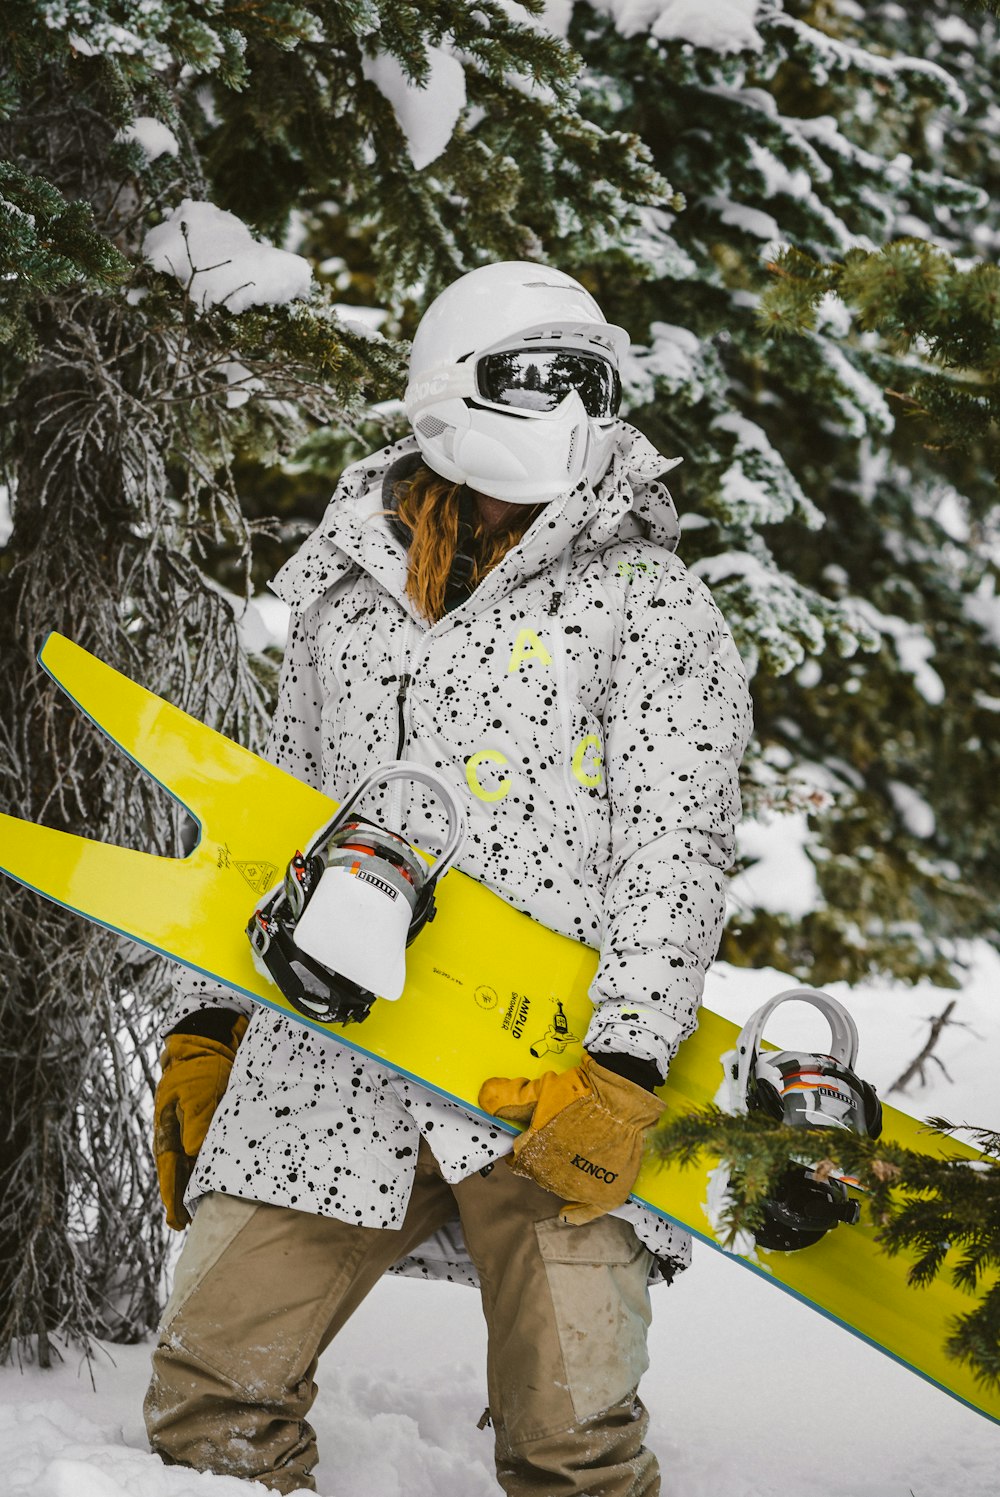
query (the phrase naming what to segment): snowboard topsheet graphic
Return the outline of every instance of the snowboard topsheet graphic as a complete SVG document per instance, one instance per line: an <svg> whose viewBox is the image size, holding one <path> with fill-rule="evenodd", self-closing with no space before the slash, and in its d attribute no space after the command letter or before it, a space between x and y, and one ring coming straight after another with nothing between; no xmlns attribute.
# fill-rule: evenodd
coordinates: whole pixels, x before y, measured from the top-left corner
<svg viewBox="0 0 1000 1497"><path fill-rule="evenodd" d="M408 949L406 990L396 1004L377 1000L368 1020L342 1029L303 1018L254 966L244 928L261 895L282 875L291 855L334 813L336 803L137 685L62 636L51 634L40 653L41 663L79 708L198 820L201 839L188 857L170 858L110 845L0 815L0 868L22 884L99 924L201 971L341 1044L375 1058L485 1117L475 1103L483 1080L492 1075L531 1076L576 1064L591 1010L587 995L598 953L543 927L455 868L444 874L437 891L438 915ZM1000 1423L1000 1393L943 1352L951 1321L973 1304L945 1275L921 1290L907 1286L908 1257L888 1258L875 1247L875 1229L863 1209L861 1224L836 1228L813 1247L797 1252L726 1253L737 1263L804 1301L984 1415ZM647 1161L636 1185L635 1199L719 1248L710 1196L717 1195L718 1161L704 1160L684 1170ZM662 1092L672 1111L716 1101L724 1076L723 1056L734 1049L737 1027L703 1008L697 1033L680 1048ZM976 1159L975 1150L927 1132L914 1118L886 1106L883 1136L922 1151Z"/></svg>

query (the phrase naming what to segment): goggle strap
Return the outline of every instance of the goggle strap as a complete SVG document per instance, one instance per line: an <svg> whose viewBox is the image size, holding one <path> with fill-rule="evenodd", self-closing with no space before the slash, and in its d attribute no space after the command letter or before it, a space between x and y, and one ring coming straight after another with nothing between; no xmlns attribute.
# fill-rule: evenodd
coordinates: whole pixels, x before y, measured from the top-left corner
<svg viewBox="0 0 1000 1497"><path fill-rule="evenodd" d="M441 365L424 372L407 386L404 398L411 422L426 408L454 398L468 398L476 395L475 365L471 363Z"/></svg>

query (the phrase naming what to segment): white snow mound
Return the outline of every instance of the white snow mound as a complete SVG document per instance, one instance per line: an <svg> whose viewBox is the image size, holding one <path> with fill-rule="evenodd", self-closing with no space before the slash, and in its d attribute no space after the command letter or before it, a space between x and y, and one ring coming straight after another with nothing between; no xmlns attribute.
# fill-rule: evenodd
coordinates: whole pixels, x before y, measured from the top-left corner
<svg viewBox="0 0 1000 1497"><path fill-rule="evenodd" d="M391 104L406 141L409 154L415 170L420 171L440 156L450 141L454 128L466 104L465 70L455 56L441 48L430 46L427 50L431 70L426 86L418 87L411 82L394 56L383 53L373 58L364 58L362 64L364 74Z"/></svg>
<svg viewBox="0 0 1000 1497"><path fill-rule="evenodd" d="M153 117L139 116L128 126L118 131L115 137L117 141L138 141L149 161L165 154L175 157L179 154L179 145L176 137L169 127Z"/></svg>
<svg viewBox="0 0 1000 1497"><path fill-rule="evenodd" d="M709 5L703 0L597 0L596 8L612 16L618 32L627 37L648 31L653 37L665 40L679 40L723 53L762 49L763 42L753 23L759 8L758 0L715 0Z"/></svg>
<svg viewBox="0 0 1000 1497"><path fill-rule="evenodd" d="M165 221L147 232L143 245L143 256L157 271L174 276L187 290L189 298L204 310L221 304L235 314L254 306L280 305L309 296L313 276L307 259L255 239L247 226L237 216L212 204L185 199Z"/></svg>

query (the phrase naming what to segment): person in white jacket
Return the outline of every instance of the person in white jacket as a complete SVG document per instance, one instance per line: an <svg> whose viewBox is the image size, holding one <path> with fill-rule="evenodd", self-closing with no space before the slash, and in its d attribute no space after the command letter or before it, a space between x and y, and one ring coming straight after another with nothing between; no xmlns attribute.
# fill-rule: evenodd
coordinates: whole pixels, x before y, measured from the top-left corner
<svg viewBox="0 0 1000 1497"><path fill-rule="evenodd" d="M547 266L515 261L479 268L457 280L426 311L413 344L406 404L413 435L345 470L324 520L272 584L293 612L268 756L339 801L373 764L401 757L435 768L465 800L469 833L457 866L542 924L600 950L582 1063L534 1082L486 1075L479 1103L492 1115L528 1124L513 1153L509 1134L401 1076L188 971L180 974L166 1032L154 1143L169 1224L181 1228L193 1217L160 1329L145 1413L151 1445L166 1461L254 1479L279 1493L313 1488L316 1442L308 1418L319 1354L387 1269L479 1283L489 1332L487 1386L499 1483L510 1497L653 1497L661 1488L637 1386L646 1364L647 1286L688 1264L687 1235L628 1199L645 1135L663 1108L656 1092L680 1043L695 1030L705 971L717 953L739 804L737 771L751 725L746 679L732 639L707 590L674 555L679 525L661 475L672 466L619 417L619 358L629 342L576 280ZM446 842L445 814L432 796L398 781L366 793L363 813L433 854Z"/></svg>

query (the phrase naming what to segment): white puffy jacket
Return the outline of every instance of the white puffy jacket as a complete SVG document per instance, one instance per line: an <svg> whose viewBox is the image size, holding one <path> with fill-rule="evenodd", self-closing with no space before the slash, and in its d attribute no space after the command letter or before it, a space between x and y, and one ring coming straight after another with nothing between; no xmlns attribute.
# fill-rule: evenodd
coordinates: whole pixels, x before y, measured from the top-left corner
<svg viewBox="0 0 1000 1497"><path fill-rule="evenodd" d="M724 881L740 810L737 770L750 728L750 705L742 662L710 594L673 554L679 526L661 474L670 467L637 431L622 424L619 452L596 493L583 483L552 503L465 602L430 627L405 597L406 556L386 521L386 474L417 448L412 437L347 468L321 524L272 584L292 610L292 625L268 751L274 761L340 800L371 765L401 756L428 763L446 775L465 797L469 831L457 866L544 925L601 949L590 995L596 1010L584 1042L591 1053L625 1052L654 1061L664 1072L679 1043L695 1030L705 971L716 955L724 916ZM165 1027L201 1006L222 1004L253 1015L187 1196L219 1190L376 1226L397 1226L407 1206L420 1132L426 1134L448 1180L460 1179L509 1151L510 1137L426 1090L282 1017L184 971ZM360 809L433 853L444 845L444 812L424 787L397 782L367 795ZM687 1235L632 1203L621 1209L660 1261L683 1267L691 1250ZM469 1279L454 1235L407 1266Z"/></svg>

